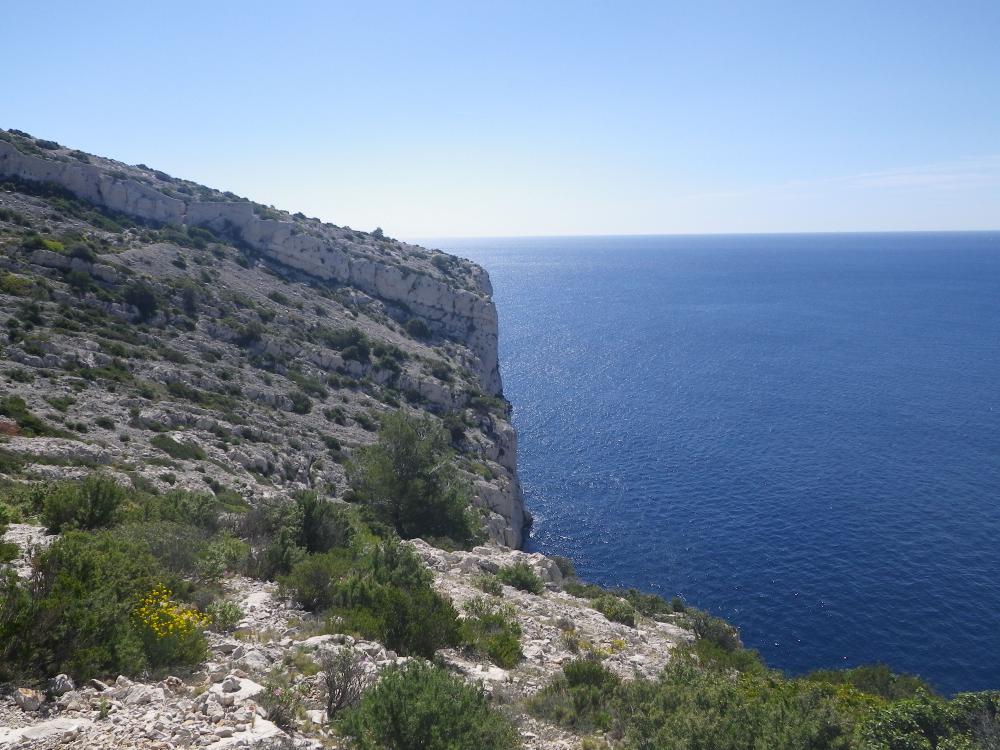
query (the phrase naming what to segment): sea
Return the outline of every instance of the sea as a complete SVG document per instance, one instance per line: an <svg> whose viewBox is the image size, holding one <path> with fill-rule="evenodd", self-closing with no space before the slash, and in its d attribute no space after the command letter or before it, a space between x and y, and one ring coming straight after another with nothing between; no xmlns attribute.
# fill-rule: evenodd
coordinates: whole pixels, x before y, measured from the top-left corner
<svg viewBox="0 0 1000 750"><path fill-rule="evenodd" d="M747 646L758 649L768 664L792 674L878 662L923 677L941 693L1000 688L1000 233L965 233L561 237L434 240L426 243L482 263L491 275L499 314L501 370L519 436L519 469L527 505L536 520L526 548L571 557L581 578L604 585L634 587L683 600L736 623Z"/></svg>

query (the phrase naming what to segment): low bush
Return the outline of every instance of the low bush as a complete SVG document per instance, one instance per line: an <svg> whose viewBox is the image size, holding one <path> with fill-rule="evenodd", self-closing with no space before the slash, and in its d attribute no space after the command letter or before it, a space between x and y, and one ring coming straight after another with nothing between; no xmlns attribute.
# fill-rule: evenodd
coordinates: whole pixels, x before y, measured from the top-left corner
<svg viewBox="0 0 1000 750"><path fill-rule="evenodd" d="M618 677L606 669L597 661L589 659L580 659L564 665L562 674L548 686L530 699L528 705L529 711L535 715L579 732L590 732L596 730L608 731L612 724L611 703L620 681Z"/></svg>
<svg viewBox="0 0 1000 750"><path fill-rule="evenodd" d="M484 597L477 597L464 604L465 617L461 624L462 641L470 648L489 657L497 665L506 669L514 667L523 657L520 645L521 629L512 606Z"/></svg>
<svg viewBox="0 0 1000 750"><path fill-rule="evenodd" d="M710 641L725 651L735 651L743 647L738 631L733 625L722 619L711 615L706 612L689 607L686 611L687 621L697 638Z"/></svg>
<svg viewBox="0 0 1000 750"><path fill-rule="evenodd" d="M635 611L631 604L624 600L612 594L607 594L592 600L591 605L605 616L608 620L624 624L633 627L635 626Z"/></svg>
<svg viewBox="0 0 1000 750"><path fill-rule="evenodd" d="M419 339L425 339L429 338L431 333L429 328L424 321L418 318L410 318L406 323L404 327L409 336Z"/></svg>
<svg viewBox="0 0 1000 750"><path fill-rule="evenodd" d="M205 452L199 445L192 443L183 443L175 440L169 436L160 434L155 436L150 440L150 444L175 459L182 460L204 460L207 456Z"/></svg>
<svg viewBox="0 0 1000 750"><path fill-rule="evenodd" d="M182 640L161 639L138 612L144 600L159 587L164 574L147 547L112 530L92 532L68 531L37 557L31 582L20 582L12 575L5 580L0 604L0 669L10 677L28 674L48 676L64 672L82 680L101 674L137 674L151 667L192 665L203 657L199 620ZM169 593L166 601L171 614L185 620L201 617L190 608L170 600Z"/></svg>
<svg viewBox="0 0 1000 750"><path fill-rule="evenodd" d="M0 399L0 416L6 417L15 421L20 435L27 437L66 437L69 433L52 427L31 412L28 408L23 398L16 396L7 396Z"/></svg>
<svg viewBox="0 0 1000 750"><path fill-rule="evenodd" d="M3 536L7 532L9 524L13 515L12 510L4 504L0 502L0 564L8 562L16 557L18 553L18 549L17 545L3 541Z"/></svg>
<svg viewBox="0 0 1000 750"><path fill-rule="evenodd" d="M220 632L229 632L233 630L244 617L244 612L236 602L222 600L214 602L206 608L205 613L209 619L211 629Z"/></svg>
<svg viewBox="0 0 1000 750"><path fill-rule="evenodd" d="M265 711L269 720L279 727L286 730L293 729L298 718L304 711L303 699L304 693L302 686L292 684L286 675L274 671L265 683L263 691L259 694L258 701Z"/></svg>
<svg viewBox="0 0 1000 750"><path fill-rule="evenodd" d="M221 502L218 497L206 492L193 492L174 490L161 495L150 495L142 498L141 502L134 503L127 511L126 516L129 521L169 521L191 525L210 532L216 532L220 527Z"/></svg>
<svg viewBox="0 0 1000 750"><path fill-rule="evenodd" d="M369 638L377 639L399 653L430 658L440 648L459 645L460 641L458 615L450 601L435 592L431 586L432 576L411 548L394 541L385 541L372 546L360 556L351 575L338 587L331 625L335 628L354 630Z"/></svg>
<svg viewBox="0 0 1000 750"><path fill-rule="evenodd" d="M286 575L279 577L280 587L283 594L290 596L303 608L310 611L320 611L328 609L336 603L344 578L351 573L354 566L354 558L350 551L342 549L333 549L323 553L306 555Z"/></svg>
<svg viewBox="0 0 1000 750"><path fill-rule="evenodd" d="M50 485L43 501L42 520L50 532L55 533L70 529L95 529L113 525L120 519L127 492L114 479L97 474L93 474L78 482L69 481Z"/></svg>
<svg viewBox="0 0 1000 750"><path fill-rule="evenodd" d="M835 685L848 685L861 692L889 700L914 697L922 691L928 694L934 694L932 688L922 679L914 675L893 673L887 665L876 664L841 670L818 670L807 675L805 679Z"/></svg>
<svg viewBox="0 0 1000 750"><path fill-rule="evenodd" d="M503 592L502 584L495 574L481 574L475 578L474 583L480 590L497 597L502 596Z"/></svg>
<svg viewBox="0 0 1000 750"><path fill-rule="evenodd" d="M301 530L298 541L300 545L309 552L325 552L335 547L346 547L352 539L355 521L350 508L336 504L322 498L315 492L303 492L296 496L295 501L302 516Z"/></svg>
<svg viewBox="0 0 1000 750"><path fill-rule="evenodd" d="M375 686L364 694L357 708L345 711L339 723L342 731L353 739L358 750L454 750L458 748L488 748L492 750L505 750L518 747L520 743L516 728L490 705L481 687L474 687L433 665L414 660L402 667L387 671Z"/></svg>
<svg viewBox="0 0 1000 750"><path fill-rule="evenodd" d="M141 598L132 616L143 643L144 652L149 666L154 669L176 665L196 665L207 656L206 642L202 631L209 623L209 618L192 608L173 599L173 591L159 584Z"/></svg>
<svg viewBox="0 0 1000 750"><path fill-rule="evenodd" d="M544 585L541 579L529 565L521 560L513 564L502 567L495 575L500 581L513 587L534 594L541 594L544 589Z"/></svg>
<svg viewBox="0 0 1000 750"><path fill-rule="evenodd" d="M312 407L312 402L309 396L302 391L292 391L288 396L292 404L291 409L294 413L302 415L309 413Z"/></svg>

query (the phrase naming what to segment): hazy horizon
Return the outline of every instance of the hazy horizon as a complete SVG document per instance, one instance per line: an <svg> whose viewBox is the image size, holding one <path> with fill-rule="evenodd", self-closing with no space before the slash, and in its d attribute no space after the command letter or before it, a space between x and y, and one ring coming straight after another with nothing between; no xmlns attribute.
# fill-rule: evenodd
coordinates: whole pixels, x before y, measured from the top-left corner
<svg viewBox="0 0 1000 750"><path fill-rule="evenodd" d="M440 2L415 7L391 1L362 7L301 2L140 5L112 2L84 6L64 1L6 8L9 35L0 57L13 78L0 103L0 125L129 163L140 163L285 209L397 237L588 236L994 230L1000 205L1000 127L1000 67L1000 4L896 2L815 7L786 1L755 5L634 3L624 7L566 4L488 6Z"/></svg>

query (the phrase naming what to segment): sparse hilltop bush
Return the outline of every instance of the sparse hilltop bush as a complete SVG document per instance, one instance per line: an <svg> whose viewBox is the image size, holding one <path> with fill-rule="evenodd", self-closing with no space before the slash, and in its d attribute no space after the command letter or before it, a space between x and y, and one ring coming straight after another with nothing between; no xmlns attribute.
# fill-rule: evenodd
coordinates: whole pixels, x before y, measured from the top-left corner
<svg viewBox="0 0 1000 750"><path fill-rule="evenodd" d="M612 719L610 705L613 696L620 683L620 679L601 665L599 661L588 659L580 659L564 665L563 672L551 684L530 699L528 705L529 711L535 715L579 732L606 731L610 728Z"/></svg>
<svg viewBox="0 0 1000 750"><path fill-rule="evenodd" d="M465 615L461 625L462 641L472 649L485 655L498 666L507 669L514 667L523 657L520 645L521 629L512 606L487 597L477 597L464 604Z"/></svg>
<svg viewBox="0 0 1000 750"><path fill-rule="evenodd" d="M513 564L503 567L495 574L498 580L520 590L535 594L541 594L544 589L544 585L541 579L529 565L521 560Z"/></svg>
<svg viewBox="0 0 1000 750"><path fill-rule="evenodd" d="M592 605L595 609L603 614L608 620L620 623L633 627L635 626L635 610L630 603L612 594L607 594L592 600Z"/></svg>
<svg viewBox="0 0 1000 750"><path fill-rule="evenodd" d="M381 677L378 683L364 694L357 708L345 711L339 723L342 732L352 738L358 750L455 750L459 748L489 748L493 750L506 750L519 746L519 737L513 725L489 704L482 688L469 685L435 666L416 660L400 668L390 670Z"/></svg>
<svg viewBox="0 0 1000 750"><path fill-rule="evenodd" d="M462 479L452 459L447 432L430 416L412 416L399 411L384 417L376 444L358 451L355 458L346 467L354 499L368 507L377 519L391 526L402 538L409 539L419 537L465 548L481 537L481 525L470 507L471 493L467 482Z"/></svg>

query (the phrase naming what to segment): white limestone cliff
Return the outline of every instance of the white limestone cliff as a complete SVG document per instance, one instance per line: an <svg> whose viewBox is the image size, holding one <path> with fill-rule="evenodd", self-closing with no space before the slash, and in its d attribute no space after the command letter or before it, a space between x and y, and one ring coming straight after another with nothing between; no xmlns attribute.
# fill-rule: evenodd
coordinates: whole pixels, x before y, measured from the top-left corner
<svg viewBox="0 0 1000 750"><path fill-rule="evenodd" d="M34 182L53 183L94 204L149 221L175 226L205 227L230 233L266 258L318 278L355 287L387 302L403 304L437 331L468 346L478 357L476 372L484 391L495 396L502 393L497 354L497 317L487 273L479 268L475 275L476 291L461 289L441 279L353 251L342 230L258 217L251 202L182 201L131 177L71 159L61 161L22 152L9 143L0 140L0 174Z"/></svg>
<svg viewBox="0 0 1000 750"><path fill-rule="evenodd" d="M176 192L177 180L145 167L133 167L97 157L75 158L65 149L30 154L0 139L0 176L29 182L53 184L94 205L160 225L207 228L240 244L265 260L327 282L354 288L424 321L433 332L466 346L471 355L468 365L484 394L502 396L497 349L497 319L489 277L485 270L465 261L448 274L428 261L429 254L421 248L400 243L386 245L372 235L272 211L259 215L261 207L245 200L201 200ZM525 520L521 490L516 471L516 435L509 423L494 415L483 428L489 442L483 447L486 458L499 466L498 476L490 482L476 481L474 503L488 511L487 526L492 540L516 549L522 545ZM403 375L402 384L435 405L450 409L463 407L466 396L432 379L422 380ZM117 268L38 250L32 258L38 265L71 269L79 266L95 277L113 282ZM349 365L328 351L314 362L327 370ZM205 188L198 195L223 198L223 194ZM268 342L271 346L283 347L283 342Z"/></svg>

